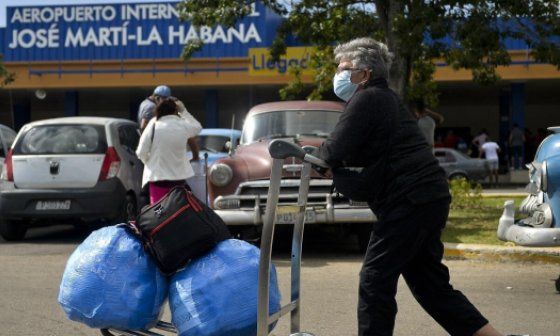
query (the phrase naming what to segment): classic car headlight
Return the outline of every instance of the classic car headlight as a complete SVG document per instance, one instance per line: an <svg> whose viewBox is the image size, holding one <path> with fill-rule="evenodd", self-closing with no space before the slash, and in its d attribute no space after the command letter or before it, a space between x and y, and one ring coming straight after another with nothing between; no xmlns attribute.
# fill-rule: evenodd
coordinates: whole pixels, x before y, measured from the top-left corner
<svg viewBox="0 0 560 336"><path fill-rule="evenodd" d="M232 180L233 174L231 167L229 165L221 163L213 164L210 169L209 176L210 181L217 187L221 187L225 186Z"/></svg>

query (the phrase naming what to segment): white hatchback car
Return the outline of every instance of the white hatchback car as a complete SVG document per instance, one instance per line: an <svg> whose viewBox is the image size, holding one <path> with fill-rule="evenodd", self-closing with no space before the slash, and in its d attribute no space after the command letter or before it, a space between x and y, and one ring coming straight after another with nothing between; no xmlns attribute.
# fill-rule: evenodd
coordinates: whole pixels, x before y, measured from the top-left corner
<svg viewBox="0 0 560 336"><path fill-rule="evenodd" d="M139 138L138 125L134 122L123 119L92 117L68 117L33 122L26 125L19 131L6 157L1 177L0 191L0 235L7 240L22 240L30 226L62 224L70 222L75 224L100 220L110 223L121 222L135 217L141 192L142 162L134 155Z"/></svg>

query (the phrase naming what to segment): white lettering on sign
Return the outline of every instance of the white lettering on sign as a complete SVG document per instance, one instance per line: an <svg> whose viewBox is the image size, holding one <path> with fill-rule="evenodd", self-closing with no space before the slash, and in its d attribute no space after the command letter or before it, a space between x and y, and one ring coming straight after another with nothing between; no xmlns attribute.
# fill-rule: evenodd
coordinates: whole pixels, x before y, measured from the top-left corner
<svg viewBox="0 0 560 336"><path fill-rule="evenodd" d="M222 43L226 44L237 43L262 42L261 36L254 22L240 23L232 27L214 26L193 27L187 23L178 22L179 15L174 3L158 4L144 4L98 5L16 7L12 9L9 21L14 27L8 26L8 48L13 49L76 47L114 47L132 45L142 46L183 45L192 40L201 40L207 44ZM253 2L249 17L253 18L261 16ZM155 20L171 20L163 25Z"/></svg>
<svg viewBox="0 0 560 336"><path fill-rule="evenodd" d="M223 26L218 26L213 29L207 26L201 27L198 30L191 25L185 34L185 27L183 26L173 27L175 26L169 26L168 31L168 44L184 44L191 40L201 40L205 43L212 44L219 42L226 43L231 43L235 41L246 43L252 41L261 42L262 40L254 24L250 24L249 28L246 30L244 24L239 24L238 27L230 27L225 32Z"/></svg>
<svg viewBox="0 0 560 336"><path fill-rule="evenodd" d="M167 19L178 18L179 16L177 10L173 4L138 4L134 5L121 5L121 19L126 21L131 20L150 20Z"/></svg>
<svg viewBox="0 0 560 336"><path fill-rule="evenodd" d="M9 23L41 23L64 22L83 22L106 21L111 21L115 19L117 15L117 11L115 7L111 5L102 6L98 5L94 5L90 6L47 7L23 8L15 8Z"/></svg>
<svg viewBox="0 0 560 336"><path fill-rule="evenodd" d="M12 31L12 42L7 46L11 49L15 49L18 46L22 48L29 48L33 47L40 48L52 48L59 47L59 31L56 27L56 24L54 24L48 29L40 29L34 30L30 29L16 30Z"/></svg>

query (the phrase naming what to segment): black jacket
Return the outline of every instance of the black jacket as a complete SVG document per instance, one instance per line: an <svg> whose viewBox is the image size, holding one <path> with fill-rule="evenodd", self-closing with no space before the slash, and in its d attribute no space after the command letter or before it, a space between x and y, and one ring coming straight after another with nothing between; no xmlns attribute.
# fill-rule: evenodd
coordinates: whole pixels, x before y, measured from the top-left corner
<svg viewBox="0 0 560 336"><path fill-rule="evenodd" d="M368 202L378 216L390 210L393 205L407 199L414 204L428 203L441 198L450 197L446 176L422 134L415 119L395 93L389 88L385 79L375 79L368 87L357 92L348 103L333 132L320 148L319 154L336 172L336 167L366 167L365 171L367 178Z"/></svg>

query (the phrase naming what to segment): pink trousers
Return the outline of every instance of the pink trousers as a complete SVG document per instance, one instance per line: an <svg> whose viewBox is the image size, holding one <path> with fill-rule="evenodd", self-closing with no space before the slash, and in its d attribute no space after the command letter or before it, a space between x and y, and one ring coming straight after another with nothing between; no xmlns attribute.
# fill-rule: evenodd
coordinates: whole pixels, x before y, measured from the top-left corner
<svg viewBox="0 0 560 336"><path fill-rule="evenodd" d="M150 205L152 205L156 203L160 200L172 189L176 186L181 185L185 185L186 187L186 182L183 180L179 181L165 181L149 182Z"/></svg>

